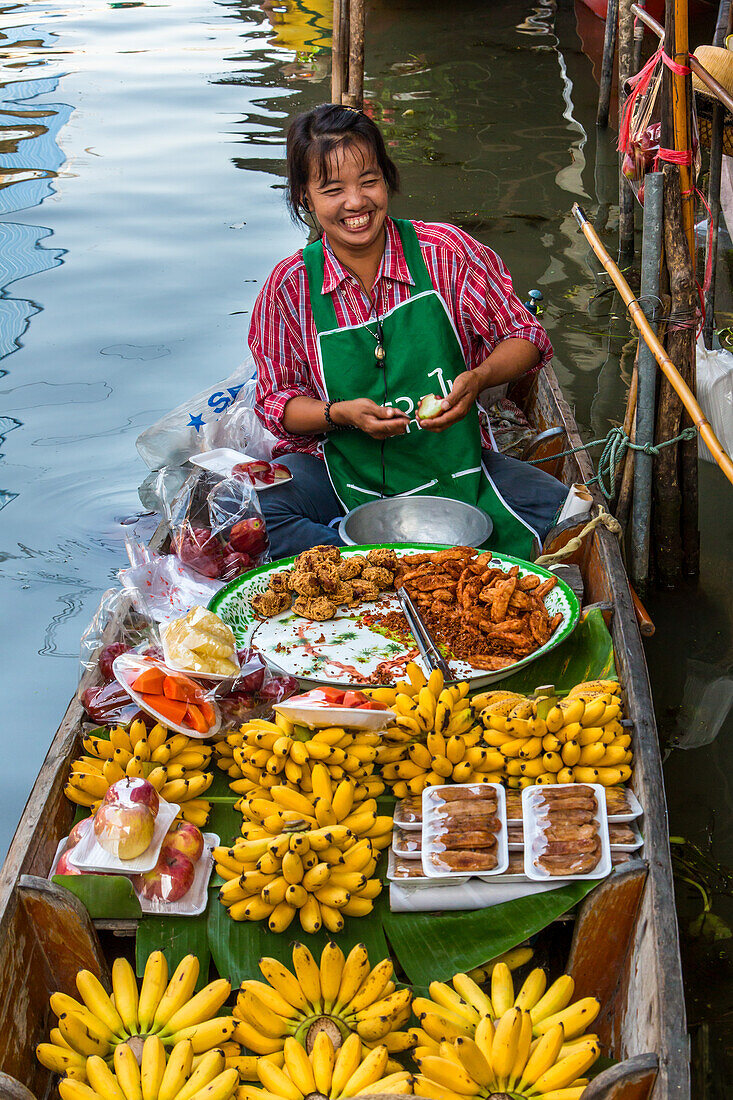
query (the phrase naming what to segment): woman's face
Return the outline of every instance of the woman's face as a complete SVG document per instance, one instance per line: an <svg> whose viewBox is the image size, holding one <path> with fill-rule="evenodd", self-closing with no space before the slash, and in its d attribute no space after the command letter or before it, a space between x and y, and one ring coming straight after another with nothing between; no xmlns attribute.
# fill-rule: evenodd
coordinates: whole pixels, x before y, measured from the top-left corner
<svg viewBox="0 0 733 1100"><path fill-rule="evenodd" d="M373 152L361 142L354 142L335 150L328 156L326 176L320 179L312 169L306 191L309 209L315 216L335 251L341 247L348 251L359 253L368 252L372 246L381 241L388 203L387 187Z"/></svg>

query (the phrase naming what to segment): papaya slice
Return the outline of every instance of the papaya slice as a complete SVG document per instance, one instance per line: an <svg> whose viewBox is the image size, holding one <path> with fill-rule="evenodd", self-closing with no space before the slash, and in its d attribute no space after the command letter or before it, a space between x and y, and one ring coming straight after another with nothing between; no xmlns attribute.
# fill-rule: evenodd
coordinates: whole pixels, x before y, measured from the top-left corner
<svg viewBox="0 0 733 1100"><path fill-rule="evenodd" d="M200 708L196 704L188 703L185 715L181 725L187 726L198 733L204 734L209 730L211 723L207 722Z"/></svg>
<svg viewBox="0 0 733 1100"><path fill-rule="evenodd" d="M205 699L197 704L204 718L207 722L210 728L215 722L216 716L214 707Z"/></svg>
<svg viewBox="0 0 733 1100"><path fill-rule="evenodd" d="M162 670L156 667L150 667L143 670L131 683L131 687L142 694L146 694L155 695L163 693L165 674Z"/></svg>
<svg viewBox="0 0 733 1100"><path fill-rule="evenodd" d="M178 674L164 676L162 691L167 698L188 703L200 703L203 698L203 694L198 684L188 677Z"/></svg>
<svg viewBox="0 0 733 1100"><path fill-rule="evenodd" d="M153 710L158 713L167 721L169 721L175 725L181 725L186 714L187 707L187 703L183 701L173 700L168 698L162 694L145 694L141 693L142 701Z"/></svg>

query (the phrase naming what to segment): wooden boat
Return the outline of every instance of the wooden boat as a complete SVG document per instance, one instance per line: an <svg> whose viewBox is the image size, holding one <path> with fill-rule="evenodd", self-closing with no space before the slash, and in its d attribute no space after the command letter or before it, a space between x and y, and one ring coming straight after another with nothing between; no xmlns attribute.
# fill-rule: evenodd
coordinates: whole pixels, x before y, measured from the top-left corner
<svg viewBox="0 0 733 1100"><path fill-rule="evenodd" d="M620 1062L597 1076L584 1091L584 1100L688 1100L690 1093L686 1023L662 772L649 681L631 595L617 539L599 526L570 559L579 565L585 588L585 603L607 607L618 667L635 733L634 789L645 810L645 860L635 859L623 865L593 891L577 909L568 969L576 980L576 996L597 995L602 1011L594 1026L609 1054ZM49 993L58 990L73 994L76 971L86 967L108 980L108 958L118 954L123 941L109 934L135 931L114 922L95 927L82 905L67 891L46 880L58 842L69 830L75 809L62 793L70 762L78 751L82 706L73 699L57 731L23 813L0 876L0 1096L40 1100L54 1091L48 1073L35 1061L34 1046L49 1034ZM551 369L546 369L524 384L524 391L516 395L536 430L563 429L552 439L545 466L568 484L587 481L593 473L585 452L562 459L551 456L581 444L575 422ZM580 530L572 521L552 531L544 551L556 551Z"/></svg>

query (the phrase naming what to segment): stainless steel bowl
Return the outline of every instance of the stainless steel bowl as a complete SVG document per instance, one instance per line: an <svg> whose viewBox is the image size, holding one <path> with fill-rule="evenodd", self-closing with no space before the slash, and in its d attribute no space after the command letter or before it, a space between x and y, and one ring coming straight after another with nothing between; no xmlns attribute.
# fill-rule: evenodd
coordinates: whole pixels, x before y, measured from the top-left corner
<svg viewBox="0 0 733 1100"><path fill-rule="evenodd" d="M462 545L480 547L491 533L493 526L490 517L476 507L454 499L423 495L413 495L380 499L368 502L352 510L340 522L339 533L344 542L350 545L359 545L373 543L421 543Z"/></svg>

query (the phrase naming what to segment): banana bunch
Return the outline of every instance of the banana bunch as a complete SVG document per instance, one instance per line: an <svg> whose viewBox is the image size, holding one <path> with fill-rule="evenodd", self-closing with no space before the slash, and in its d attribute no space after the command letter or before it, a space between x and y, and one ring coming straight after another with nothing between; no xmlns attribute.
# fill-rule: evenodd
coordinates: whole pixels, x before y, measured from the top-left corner
<svg viewBox="0 0 733 1100"><path fill-rule="evenodd" d="M288 928L297 913L303 930L312 934L323 926L333 933L343 930L345 916L363 916L370 912L383 884L374 875L380 850L390 845L392 816L378 816L375 799L355 803L356 784L350 779L342 779L334 788L327 768L320 764L313 766L313 791L309 797L284 786L271 787L266 798L241 799L238 805L245 818L241 834L230 848L214 848L215 867L225 882L218 897L234 920L267 920L270 931L281 932Z"/></svg>
<svg viewBox="0 0 733 1100"><path fill-rule="evenodd" d="M459 973L452 978L452 985L435 981L429 985L430 998L414 998L413 1009L422 1026L412 1031L417 1044L416 1054L435 1053L442 1042L452 1042L460 1037L474 1038L478 1027L485 1016L496 1021L511 1009L520 1009L530 1016L532 1036L539 1038L555 1025L561 1024L566 1041L579 1039L598 1014L601 1005L595 997L585 997L571 1004L575 981L568 975L562 975L547 989L547 976L542 968L533 969L516 995L510 969L505 963L498 963L491 972L490 996L467 974Z"/></svg>
<svg viewBox="0 0 733 1100"><path fill-rule="evenodd" d="M97 1088L89 1074L89 1060L96 1057L108 1066L116 1063L116 1050L122 1046L139 1059L144 1041L149 1035L156 1035L164 1047L174 1046L184 1040L189 1042L193 1056L199 1056L232 1039L236 1020L216 1015L230 994L230 982L223 979L216 980L197 993L195 989L199 974L199 960L193 955L185 956L169 980L167 961L160 950L149 955L140 991L133 969L125 958L116 958L112 970L112 998L89 970L78 971L76 982L81 1001L57 991L50 998L51 1011L58 1017L58 1025L51 1030L48 1043L40 1043L36 1049L37 1058L46 1069L82 1082L88 1080L93 1089Z"/></svg>
<svg viewBox="0 0 733 1100"><path fill-rule="evenodd" d="M230 1100L240 1082L236 1068L227 1067L224 1053L219 1049L214 1049L196 1058L192 1042L180 1040L167 1055L163 1041L156 1035L149 1035L140 1045L140 1064L132 1046L124 1043L115 1048L111 1066L101 1056L93 1055L87 1059L86 1068L88 1084L73 1078L62 1079L59 1084L60 1100Z"/></svg>
<svg viewBox="0 0 733 1100"><path fill-rule="evenodd" d="M626 782L631 776L631 736L621 724L622 708L618 681L598 680L579 684L563 700L547 694L530 698L503 690L488 692L474 698L474 706L480 707L485 742L504 756L503 773L510 788L521 788L534 784L553 783L593 782L614 785Z"/></svg>
<svg viewBox="0 0 733 1100"><path fill-rule="evenodd" d="M374 771L380 734L374 731L348 730L338 727L315 730L293 723L283 715L277 713L274 722L256 718L216 744L217 764L230 777L230 786L236 794L267 797L267 790L276 785L284 785L296 791L310 792L312 788L311 772L314 764L323 763L335 781L348 776L359 784L359 798L376 797L384 791L384 785Z"/></svg>
<svg viewBox="0 0 733 1100"><path fill-rule="evenodd" d="M533 958L534 952L530 946L522 945L511 949L482 965L469 971L468 976L481 984L491 977L493 971L499 963L504 963L512 971L524 965Z"/></svg>
<svg viewBox="0 0 733 1100"><path fill-rule="evenodd" d="M238 1090L237 1100L271 1100L276 1097L286 1100L302 1100L306 1097L318 1097L324 1100L345 1096L352 1097L368 1094L412 1094L412 1076L403 1070L384 1076L389 1060L389 1053L385 1045L377 1046L364 1055L358 1035L352 1034L337 1050L326 1032L319 1032L309 1053L292 1037L285 1038L284 1065L280 1069L265 1060L258 1065L259 1078L265 1089L244 1086Z"/></svg>
<svg viewBox="0 0 733 1100"><path fill-rule="evenodd" d="M410 1019L412 993L407 989L397 990L393 978L393 965L390 959L382 960L372 967L364 944L357 944L346 957L335 943L330 942L324 947L318 964L305 945L295 942L292 953L293 972L273 958L260 958L259 966L265 981L243 981L234 1011L237 1022L233 1038L257 1054L271 1060L292 1046L291 1039L311 1054L315 1051L318 1040L325 1034L334 1050L345 1049L349 1043L349 1059L363 1045L368 1048L384 1048L389 1055L409 1049L415 1043L409 1033L399 1029ZM387 1067L391 1074L402 1068L391 1060L381 1066L379 1077ZM356 1072L361 1058L353 1064L352 1073ZM301 1080L293 1078L299 1089ZM283 1060L276 1064L283 1068Z"/></svg>
<svg viewBox="0 0 733 1100"><path fill-rule="evenodd" d="M181 818L199 827L205 826L210 810L210 803L201 797L213 782L213 772L205 770L209 764L212 747L184 734L170 734L163 725L157 724L149 731L142 719L131 723L128 730L118 726L107 731L96 730L83 738L84 755L74 760L64 793L73 802L88 808L94 814L110 785L128 776L148 779L165 801L181 804ZM98 736L102 732L108 732L108 737Z"/></svg>
<svg viewBox="0 0 733 1100"><path fill-rule="evenodd" d="M486 1097L509 1094L513 1097L540 1097L544 1100L579 1100L589 1079L581 1077L600 1055L600 1046L593 1036L568 1044L561 1024L552 1024L535 1043L530 1012L519 1007L510 1007L494 1021L487 1015L482 1016L472 1037L460 1036L453 1042L442 1042L437 1053L414 1055L421 1073L415 1077L415 1093L433 1100L458 1100L464 1096Z"/></svg>

